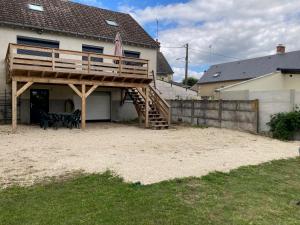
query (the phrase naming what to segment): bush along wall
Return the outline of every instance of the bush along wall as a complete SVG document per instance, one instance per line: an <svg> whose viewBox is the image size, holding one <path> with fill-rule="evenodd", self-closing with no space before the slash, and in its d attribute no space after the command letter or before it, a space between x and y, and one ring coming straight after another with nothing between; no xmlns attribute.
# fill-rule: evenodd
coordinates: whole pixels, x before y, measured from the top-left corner
<svg viewBox="0 0 300 225"><path fill-rule="evenodd" d="M282 140L291 140L293 139L296 132L300 131L300 112L298 108L297 110L296 110L292 112L280 113L272 115L271 118L270 122L266 124L270 126L270 130L272 134L273 138L274 138Z"/></svg>

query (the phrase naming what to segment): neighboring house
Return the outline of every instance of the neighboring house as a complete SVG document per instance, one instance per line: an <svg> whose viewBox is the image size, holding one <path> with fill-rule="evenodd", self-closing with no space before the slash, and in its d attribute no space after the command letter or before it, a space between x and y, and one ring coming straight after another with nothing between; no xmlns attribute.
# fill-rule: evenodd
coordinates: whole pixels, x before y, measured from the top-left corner
<svg viewBox="0 0 300 225"><path fill-rule="evenodd" d="M198 91L202 97L211 98L218 98L215 91L218 89L248 80L268 74L276 72L277 68L300 68L300 51L289 52L285 52L285 47L282 45L277 45L277 54L268 56L238 61L214 65L209 68L198 82Z"/></svg>
<svg viewBox="0 0 300 225"><path fill-rule="evenodd" d="M173 75L174 73L172 69L162 52L158 51L157 56L157 72L156 79L169 82L173 80Z"/></svg>
<svg viewBox="0 0 300 225"><path fill-rule="evenodd" d="M189 88L192 90L197 92L197 94L199 90L199 86L197 82L196 84L195 84L191 87Z"/></svg>
<svg viewBox="0 0 300 225"><path fill-rule="evenodd" d="M217 90L220 99L227 100L250 100L259 99L259 131L269 131L267 124L270 120L271 115L281 112L287 112L291 111L300 106L300 69L291 68L277 68L279 69L275 72L235 84ZM297 58L300 60L300 57Z"/></svg>
<svg viewBox="0 0 300 225"><path fill-rule="evenodd" d="M7 109L0 108L0 121L5 116L12 115L13 130L16 128L17 117L21 123L38 123L40 111L55 112L66 112L77 108L82 109L82 127L85 128L85 120L99 120L116 121L133 119L138 115L144 117L146 126L155 126L155 121L149 119L148 112L141 105L134 105L129 101L123 101L124 92L129 91L135 95L140 95L143 99L147 98L151 102L153 94L142 93L138 90L152 91L150 85L153 79L151 70L156 73L158 45L130 15L80 4L64 0L0 0L0 7L0 97L2 102L4 94L10 93L8 99L12 99L12 104L8 108L12 107L12 113L7 113ZM114 57L114 39L118 31L122 36L125 58ZM165 109L163 117L168 117ZM6 110L6 114L2 113Z"/></svg>
<svg viewBox="0 0 300 225"><path fill-rule="evenodd" d="M157 80L156 81L156 87L161 96L166 100L181 100L196 99L198 98L197 93L197 92L183 87L174 83L175 82L168 82Z"/></svg>

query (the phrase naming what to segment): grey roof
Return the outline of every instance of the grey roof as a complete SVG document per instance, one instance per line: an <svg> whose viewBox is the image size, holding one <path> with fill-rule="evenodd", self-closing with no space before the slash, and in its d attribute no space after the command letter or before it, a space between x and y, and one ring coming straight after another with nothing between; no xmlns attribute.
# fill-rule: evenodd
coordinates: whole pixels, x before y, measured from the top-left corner
<svg viewBox="0 0 300 225"><path fill-rule="evenodd" d="M128 14L108 10L81 4L65 0L0 0L0 25L5 26L32 29L39 31L45 31L55 33L61 33L65 35L75 36L113 42L117 32L120 32L124 44L141 46L149 48L158 48L158 43ZM28 4L36 4L43 7L44 11L36 11L29 9ZM112 26L107 23L108 20L115 21L118 26Z"/></svg>
<svg viewBox="0 0 300 225"><path fill-rule="evenodd" d="M277 71L278 68L286 68L293 69L300 68L300 51L295 51L289 52L283 54L279 54L262 57L232 62L214 65L209 68L200 79L198 82L198 84L210 83L226 81L243 80L251 79L257 77ZM218 76L215 74L219 74Z"/></svg>
<svg viewBox="0 0 300 225"><path fill-rule="evenodd" d="M161 76L166 76L170 74L174 74L173 70L172 69L162 52L158 52L157 55L157 74Z"/></svg>

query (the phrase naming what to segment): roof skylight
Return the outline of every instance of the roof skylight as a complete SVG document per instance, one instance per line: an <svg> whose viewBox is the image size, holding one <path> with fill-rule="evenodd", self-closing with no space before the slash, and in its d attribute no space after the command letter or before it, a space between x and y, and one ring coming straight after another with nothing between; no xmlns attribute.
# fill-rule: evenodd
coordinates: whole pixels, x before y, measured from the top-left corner
<svg viewBox="0 0 300 225"><path fill-rule="evenodd" d="M106 20L106 23L112 26L118 26L118 23L116 21L110 20Z"/></svg>
<svg viewBox="0 0 300 225"><path fill-rule="evenodd" d="M215 78L219 77L221 73L219 72L217 73L216 73L212 76Z"/></svg>
<svg viewBox="0 0 300 225"><path fill-rule="evenodd" d="M28 4L28 8L35 11L42 11L40 12L44 11L43 6L34 4Z"/></svg>

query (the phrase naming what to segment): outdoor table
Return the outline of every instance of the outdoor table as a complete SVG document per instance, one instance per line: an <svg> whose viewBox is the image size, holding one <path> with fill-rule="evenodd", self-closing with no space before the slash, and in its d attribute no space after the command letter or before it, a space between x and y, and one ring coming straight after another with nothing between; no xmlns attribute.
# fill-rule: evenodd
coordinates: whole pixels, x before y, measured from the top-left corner
<svg viewBox="0 0 300 225"><path fill-rule="evenodd" d="M64 112L58 113L51 112L47 114L50 115L48 116L55 118L56 122L62 123L63 126L67 125L66 123L72 115L72 113L66 113Z"/></svg>

